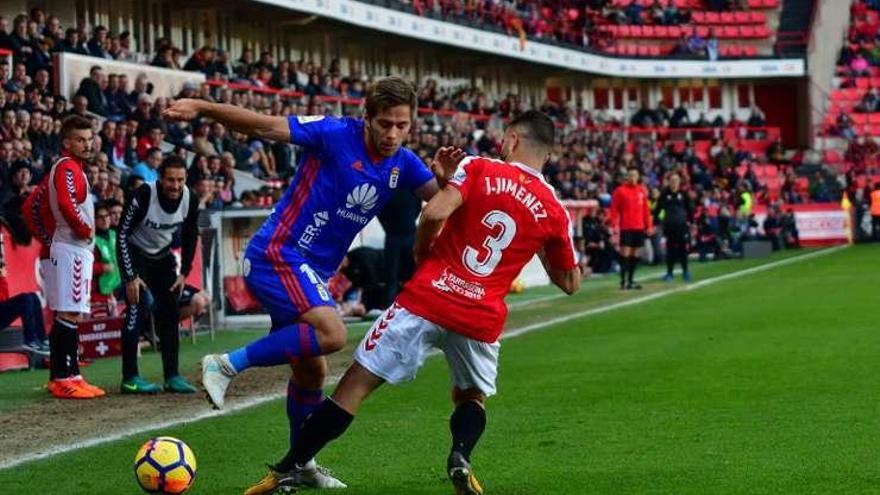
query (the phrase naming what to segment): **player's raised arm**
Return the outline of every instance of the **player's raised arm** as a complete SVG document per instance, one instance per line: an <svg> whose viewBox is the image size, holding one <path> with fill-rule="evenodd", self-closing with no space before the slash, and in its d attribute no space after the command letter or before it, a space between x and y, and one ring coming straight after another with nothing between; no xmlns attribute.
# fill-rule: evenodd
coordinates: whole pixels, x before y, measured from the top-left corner
<svg viewBox="0 0 880 495"><path fill-rule="evenodd" d="M215 103L197 99L181 99L174 102L163 111L163 117L173 121L193 120L200 115L219 122L231 129L247 135L269 140L290 142L290 126L287 118L282 116L269 116L228 104Z"/></svg>
<svg viewBox="0 0 880 495"><path fill-rule="evenodd" d="M446 186L431 199L422 211L417 231L414 250L416 263L422 261L430 250L431 246L448 218L463 202L462 195L456 187Z"/></svg>

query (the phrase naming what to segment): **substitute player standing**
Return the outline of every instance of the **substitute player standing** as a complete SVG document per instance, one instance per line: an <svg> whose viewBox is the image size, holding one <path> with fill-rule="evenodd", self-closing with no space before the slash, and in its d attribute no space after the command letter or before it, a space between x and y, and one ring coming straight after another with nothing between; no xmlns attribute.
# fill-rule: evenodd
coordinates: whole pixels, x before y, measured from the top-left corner
<svg viewBox="0 0 880 495"><path fill-rule="evenodd" d="M160 337L165 391L177 393L193 393L198 391L179 374L178 365L179 339L179 298L192 267L198 236L198 200L186 185L186 165L182 158L171 154L158 167L158 181L143 183L127 200L117 234L117 256L125 286L127 304L122 337L123 351L121 392L131 394L149 394L159 392L158 386L143 379L138 373L137 352L141 325L147 309L142 291L149 290L155 301L153 315ZM178 273L176 257L171 251L173 237L179 229L181 233L181 266Z"/></svg>
<svg viewBox="0 0 880 495"><path fill-rule="evenodd" d="M437 180L417 155L401 147L410 130L416 108L416 93L412 84L396 76L378 80L367 92L364 119L311 116L272 117L233 106L186 99L175 102L163 114L171 120L190 120L201 114L234 130L264 139L291 142L304 148L296 174L280 202L249 243L244 254L243 271L248 287L270 314L272 325L270 334L230 353L204 357L202 381L213 405L223 407L225 391L234 376L250 367L290 364L294 373L288 387L288 414L292 445L304 420L322 400L326 363L322 356L342 349L348 336L325 282L335 273L354 238L385 205L396 188L410 189L426 201L438 191ZM299 471L297 479L304 484L321 487L345 487L341 482L325 475L311 462Z"/></svg>
<svg viewBox="0 0 880 495"><path fill-rule="evenodd" d="M48 204L55 225L49 250L49 260L51 264L49 306L56 314L50 338L50 381L47 388L56 398L75 399L89 399L106 395L103 390L87 383L80 374L78 362L78 346L77 325L82 315L90 312L89 306L94 244L94 207L89 192L90 188L84 171L84 163L92 157L94 138L91 121L80 116L70 116L62 123L62 157L51 168L47 184Z"/></svg>
<svg viewBox="0 0 880 495"><path fill-rule="evenodd" d="M470 467L470 455L486 426L485 398L494 394L501 334L508 310L503 298L526 263L538 253L553 283L570 295L579 290L580 278L568 214L540 173L554 141L554 124L544 113L531 110L513 119L506 130L500 154L505 161L471 157L464 160L446 187L424 208L416 239L417 271L395 302L372 327L356 350L355 358L331 398L326 399L305 422L299 441L262 481L248 490L245 495L268 494L290 483L294 471L347 429L363 400L385 381L394 384L412 380L432 348L444 352L452 377L454 410L450 419L452 446L446 468L458 495L483 493Z"/></svg>
<svg viewBox="0 0 880 495"><path fill-rule="evenodd" d="M627 172L627 181L615 189L612 195L610 218L614 234L619 240L621 290L642 289L641 285L634 283L634 274L638 264L640 248L644 245L647 236L652 233L653 227L651 211L648 201L647 191L640 181L640 173L638 167L630 167Z"/></svg>

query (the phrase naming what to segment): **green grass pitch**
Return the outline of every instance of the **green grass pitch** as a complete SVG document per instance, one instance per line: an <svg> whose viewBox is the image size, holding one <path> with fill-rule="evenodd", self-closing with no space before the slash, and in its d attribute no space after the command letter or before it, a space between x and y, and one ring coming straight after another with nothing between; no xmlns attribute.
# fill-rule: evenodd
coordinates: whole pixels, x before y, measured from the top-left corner
<svg viewBox="0 0 880 495"><path fill-rule="evenodd" d="M565 323L503 342L498 395L488 401L488 428L472 459L487 494L831 494L880 493L880 266L880 247L850 248ZM170 435L186 440L198 457L199 469L192 495L239 493L264 474L263 463L275 461L286 450L287 426L282 399L241 412L65 454L0 471L2 493L115 494L138 493L130 463L138 446L152 435ZM444 470L448 449L449 381L444 360L433 358L411 385L381 388L366 404L348 433L318 457L351 487L340 494L451 494ZM637 296L618 292L612 279L587 282L584 294L518 307L511 312L511 328ZM762 263L741 261L694 266L700 281ZM554 293L540 288L511 300L519 301ZM677 288L652 281L645 292ZM108 383L119 364L106 364ZM10 397L11 378L0 377ZM194 356L208 348L183 348ZM243 333L232 339L247 340L254 333Z"/></svg>

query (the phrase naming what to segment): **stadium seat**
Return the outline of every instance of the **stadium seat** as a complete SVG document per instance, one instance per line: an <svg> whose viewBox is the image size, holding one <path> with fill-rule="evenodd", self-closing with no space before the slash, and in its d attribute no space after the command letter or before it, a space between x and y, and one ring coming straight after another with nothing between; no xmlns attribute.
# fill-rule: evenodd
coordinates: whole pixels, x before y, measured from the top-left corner
<svg viewBox="0 0 880 495"><path fill-rule="evenodd" d="M722 12L720 15L720 23L723 24L733 24L737 23L735 16L733 12Z"/></svg>
<svg viewBox="0 0 880 495"><path fill-rule="evenodd" d="M643 36L643 26L633 25L630 28L630 36L635 38L639 38Z"/></svg>
<svg viewBox="0 0 880 495"><path fill-rule="evenodd" d="M697 26L695 30L698 36L705 38L708 38L710 31L709 27L707 26Z"/></svg>
<svg viewBox="0 0 880 495"><path fill-rule="evenodd" d="M744 25L739 27L740 36L743 38L756 38L756 32L755 27L748 25Z"/></svg>
<svg viewBox="0 0 880 495"><path fill-rule="evenodd" d="M680 37L682 33L682 31L681 27L677 26L669 26L668 29L669 34L668 35L669 38L676 39Z"/></svg>
<svg viewBox="0 0 880 495"><path fill-rule="evenodd" d="M749 12L742 11L738 11L733 14L734 18L734 22L738 24L747 24L753 22L751 16Z"/></svg>
<svg viewBox="0 0 880 495"><path fill-rule="evenodd" d="M758 38L765 39L770 37L770 32L769 28L765 25L762 25L755 28L756 36Z"/></svg>
<svg viewBox="0 0 880 495"><path fill-rule="evenodd" d="M228 276L223 278L224 288L229 305L235 312L239 313L256 311L260 309L260 304L252 295L248 289L243 276Z"/></svg>
<svg viewBox="0 0 880 495"><path fill-rule="evenodd" d="M691 18L692 22L697 24L701 24L706 23L706 13L701 11L696 11L692 13Z"/></svg>
<svg viewBox="0 0 880 495"><path fill-rule="evenodd" d="M755 11L750 11L751 23L757 24L766 25L766 16L764 13Z"/></svg>
<svg viewBox="0 0 880 495"><path fill-rule="evenodd" d="M854 123L858 125L864 125L868 123L868 115L863 113L854 113L849 117L851 117Z"/></svg>
<svg viewBox="0 0 880 495"><path fill-rule="evenodd" d="M627 25L621 25L623 26L619 26L617 32L617 36L623 38L627 38L631 36L631 26Z"/></svg>
<svg viewBox="0 0 880 495"><path fill-rule="evenodd" d="M654 26L650 25L646 25L642 27L642 37L647 38L652 38L656 37L655 29Z"/></svg>
<svg viewBox="0 0 880 495"><path fill-rule="evenodd" d="M718 36L721 38L732 39L736 39L740 37L740 28L737 26L724 26L722 29L722 33Z"/></svg>
<svg viewBox="0 0 880 495"><path fill-rule="evenodd" d="M714 12L706 12L705 17L705 23L708 24L718 24L720 21L720 16L718 13Z"/></svg>
<svg viewBox="0 0 880 495"><path fill-rule="evenodd" d="M668 38L670 37L669 32L669 27L665 26L656 26L655 29L655 36L658 38Z"/></svg>
<svg viewBox="0 0 880 495"><path fill-rule="evenodd" d="M868 122L873 125L880 125L880 113L876 112L868 114Z"/></svg>
<svg viewBox="0 0 880 495"><path fill-rule="evenodd" d="M743 49L743 56L748 57L754 57L758 56L758 48L755 46L744 46Z"/></svg>

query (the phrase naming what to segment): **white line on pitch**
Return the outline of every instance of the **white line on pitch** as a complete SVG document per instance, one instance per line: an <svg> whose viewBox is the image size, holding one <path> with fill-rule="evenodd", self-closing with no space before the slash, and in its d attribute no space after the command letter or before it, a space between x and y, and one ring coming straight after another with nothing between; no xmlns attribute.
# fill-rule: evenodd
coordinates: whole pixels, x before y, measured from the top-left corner
<svg viewBox="0 0 880 495"><path fill-rule="evenodd" d="M0 471L24 464L58 455L115 441L150 431L167 429L233 413L254 407L285 396L281 392L251 398L233 403L222 410L210 410L190 416L172 419L148 425L124 430L107 435L51 447L0 463ZM506 331L501 339L513 338L523 334L581 318L647 302L678 293L693 290L728 280L767 270L839 251L848 246L841 246L816 251L722 275L686 285L608 305L579 312ZM341 372L328 377L327 386L335 385L341 376Z"/></svg>

